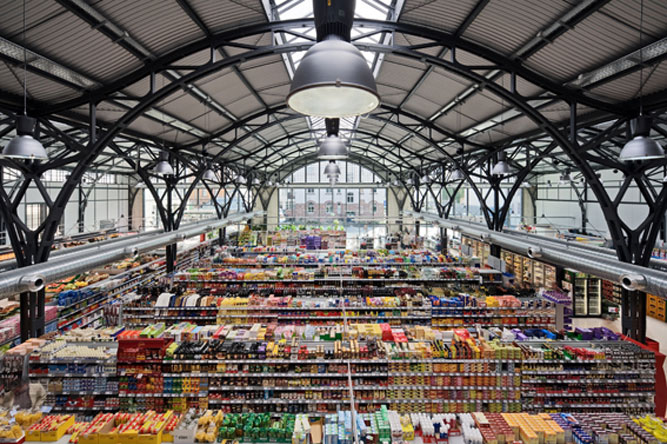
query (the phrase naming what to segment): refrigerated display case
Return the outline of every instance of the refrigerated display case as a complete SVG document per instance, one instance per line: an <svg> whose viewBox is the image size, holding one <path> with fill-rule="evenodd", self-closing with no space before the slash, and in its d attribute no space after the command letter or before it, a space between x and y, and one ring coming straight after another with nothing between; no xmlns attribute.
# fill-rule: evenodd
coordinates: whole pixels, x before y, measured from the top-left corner
<svg viewBox="0 0 667 444"><path fill-rule="evenodd" d="M563 288L568 291L573 301L574 316L583 317L597 317L602 315L602 284L601 279L574 270L566 269L564 275L563 284Z"/></svg>

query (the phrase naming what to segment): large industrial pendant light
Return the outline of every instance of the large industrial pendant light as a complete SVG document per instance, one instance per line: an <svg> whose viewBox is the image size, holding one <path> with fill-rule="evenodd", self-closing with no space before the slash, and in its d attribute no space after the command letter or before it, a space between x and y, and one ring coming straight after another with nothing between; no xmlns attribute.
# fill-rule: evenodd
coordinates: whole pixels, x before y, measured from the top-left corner
<svg viewBox="0 0 667 444"><path fill-rule="evenodd" d="M320 148L318 154L318 158L322 160L344 160L348 157L347 149L344 142L338 137L339 127L339 119L326 118L325 121L327 133L327 137L320 144Z"/></svg>
<svg viewBox="0 0 667 444"><path fill-rule="evenodd" d="M464 179L465 177L462 171L458 168L451 172L450 179L450 181L459 181Z"/></svg>
<svg viewBox="0 0 667 444"><path fill-rule="evenodd" d="M209 163L202 177L203 180L214 181L217 179L217 178L214 172L211 168ZM209 157L209 156L206 150L206 144L204 144L202 151L202 157L205 159ZM207 125L207 132L208 130L208 123ZM208 114L207 116L207 122L208 120Z"/></svg>
<svg viewBox="0 0 667 444"><path fill-rule="evenodd" d="M570 183L572 180L572 176L570 171L568 170L567 170L561 174L559 178L559 184L563 185L566 184Z"/></svg>
<svg viewBox="0 0 667 444"><path fill-rule="evenodd" d="M215 174L211 168L207 168L202 178L203 180L214 181L218 178L216 176Z"/></svg>
<svg viewBox="0 0 667 444"><path fill-rule="evenodd" d="M326 166L324 172L324 173L327 177L329 179L330 183L332 186L336 183L341 172L339 167L338 166L334 161L330 161Z"/></svg>
<svg viewBox="0 0 667 444"><path fill-rule="evenodd" d="M41 143L33 137L36 120L27 116L27 60L26 37L26 0L23 0L23 66L23 115L17 116L16 129L17 135L4 148L1 156L19 159L36 160L44 160L48 159L47 152Z"/></svg>
<svg viewBox="0 0 667 444"><path fill-rule="evenodd" d="M318 42L306 52L294 74L287 100L287 105L295 111L305 115L330 118L356 116L369 113L379 106L380 101L373 75L365 58L357 48L350 43L350 34L354 16L355 0L313 0L313 9Z"/></svg>
<svg viewBox="0 0 667 444"><path fill-rule="evenodd" d="M640 115L631 124L632 132L634 136L632 140L628 141L624 146L619 155L619 160L624 161L638 161L665 158L665 154L663 149L658 142L650 138L651 118L646 116Z"/></svg>
<svg viewBox="0 0 667 444"><path fill-rule="evenodd" d="M160 152L159 159L158 163L156 165L153 170L154 173L163 176L167 176L174 175L174 171L172 166L168 161L168 156L166 152Z"/></svg>
<svg viewBox="0 0 667 444"><path fill-rule="evenodd" d="M509 164L506 159L506 153L500 152L498 155L498 159L497 163L493 167L491 173L495 176L501 176L511 174L513 171L512 167Z"/></svg>
<svg viewBox="0 0 667 444"><path fill-rule="evenodd" d="M664 158L665 154L663 149L658 142L650 138L651 121L650 117L643 116L643 107L642 103L643 93L643 50L642 46L643 42L643 0L640 3L639 50L640 75L639 92L639 106L640 110L639 115L636 120L631 123L633 139L627 142L622 149L619 155L619 160L624 161L638 161Z"/></svg>

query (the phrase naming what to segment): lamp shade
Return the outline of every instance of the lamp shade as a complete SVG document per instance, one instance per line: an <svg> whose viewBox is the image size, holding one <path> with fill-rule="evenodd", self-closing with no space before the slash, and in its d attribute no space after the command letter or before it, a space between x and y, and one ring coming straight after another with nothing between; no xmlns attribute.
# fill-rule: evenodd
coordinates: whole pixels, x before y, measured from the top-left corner
<svg viewBox="0 0 667 444"><path fill-rule="evenodd" d="M204 174L202 178L203 180L214 181L217 179L215 174L209 167L204 173Z"/></svg>
<svg viewBox="0 0 667 444"><path fill-rule="evenodd" d="M165 176L170 175L174 175L174 171L172 166L165 160L160 160L156 165L152 171L156 174Z"/></svg>
<svg viewBox="0 0 667 444"><path fill-rule="evenodd" d="M41 143L30 135L25 134L15 136L5 147L2 152L2 156L20 159L44 160L49 159L45 149Z"/></svg>
<svg viewBox="0 0 667 444"><path fill-rule="evenodd" d="M620 153L619 160L624 161L637 161L664 158L665 154L663 149L658 142L647 136L643 135L638 135L625 144Z"/></svg>
<svg viewBox="0 0 667 444"><path fill-rule="evenodd" d="M465 178L463 173L460 169L457 169L453 170L450 176L450 180L453 181L457 181L462 180Z"/></svg>
<svg viewBox="0 0 667 444"><path fill-rule="evenodd" d="M318 155L318 158L322 160L341 160L346 159L348 155L346 147L344 143L339 137L334 135L330 135L320 143L320 147Z"/></svg>
<svg viewBox="0 0 667 444"><path fill-rule="evenodd" d="M327 177L335 176L339 176L340 174L340 168L332 161L327 164L325 168L324 173Z"/></svg>
<svg viewBox="0 0 667 444"><path fill-rule="evenodd" d="M377 91L375 80L366 60L358 49L350 43L336 38L331 38L317 43L308 50L302 59L295 73L287 99L288 106L298 113L311 116L336 118L355 116L369 113L379 106L380 101Z"/></svg>
<svg viewBox="0 0 667 444"><path fill-rule="evenodd" d="M499 176L511 174L514 170L512 168L506 160L506 155L502 152L498 154L498 159L497 163L493 167L491 171L492 175Z"/></svg>

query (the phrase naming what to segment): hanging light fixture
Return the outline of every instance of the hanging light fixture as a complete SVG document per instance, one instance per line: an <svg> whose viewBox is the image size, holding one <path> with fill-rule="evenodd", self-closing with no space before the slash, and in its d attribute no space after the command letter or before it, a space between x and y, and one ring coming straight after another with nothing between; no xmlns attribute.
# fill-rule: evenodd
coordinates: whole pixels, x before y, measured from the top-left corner
<svg viewBox="0 0 667 444"><path fill-rule="evenodd" d="M572 178L571 174L569 170L567 170L561 174L559 178L559 183L561 184L565 184L569 183L572 179Z"/></svg>
<svg viewBox="0 0 667 444"><path fill-rule="evenodd" d="M339 127L339 119L335 118L335 119L326 118L325 123L327 131L327 137L320 142L320 146L318 154L318 158L322 160L343 160L349 157L345 143L338 137Z"/></svg>
<svg viewBox="0 0 667 444"><path fill-rule="evenodd" d="M48 155L45 149L41 143L33 137L36 120L27 116L27 60L26 37L26 0L23 3L23 103L23 115L17 116L16 123L16 135L2 151L2 156L5 157L28 160L44 160L48 159Z"/></svg>
<svg viewBox="0 0 667 444"><path fill-rule="evenodd" d="M169 164L168 160L168 156L166 152L160 152L159 159L158 163L154 167L153 171L155 174L165 176L174 175L174 171L173 167Z"/></svg>
<svg viewBox="0 0 667 444"><path fill-rule="evenodd" d="M640 115L631 123L632 132L635 137L626 143L622 149L619 156L619 160L624 161L639 161L665 158L665 153L660 144L649 136L651 127L652 119L646 116Z"/></svg>
<svg viewBox="0 0 667 444"><path fill-rule="evenodd" d="M308 50L301 60L294 74L287 100L288 106L296 112L311 116L336 118L363 115L371 112L379 105L380 101L376 86L375 80L366 60L359 50L350 43L350 34L354 16L355 0L335 0L321 1L313 0L313 9L318 42Z"/></svg>
<svg viewBox="0 0 667 444"><path fill-rule="evenodd" d="M493 167L491 173L495 176L501 176L511 174L513 171L512 167L509 164L506 159L506 153L500 152L498 155L498 159L497 163Z"/></svg>
<svg viewBox="0 0 667 444"><path fill-rule="evenodd" d="M640 161L664 158L665 154L663 149L658 142L650 138L651 118L643 115L643 108L642 104L643 92L643 41L643 0L640 1L639 48L639 62L640 68L639 91L639 116L631 124L633 139L627 142L622 149L619 155L619 160L624 161Z"/></svg>
<svg viewBox="0 0 667 444"><path fill-rule="evenodd" d="M215 174L211 168L207 168L207 169L204 173L202 180L215 181L217 178Z"/></svg>
<svg viewBox="0 0 667 444"><path fill-rule="evenodd" d="M453 170L450 175L450 181L457 181L465 179L465 177L462 171L458 168L454 170Z"/></svg>
<svg viewBox="0 0 667 444"><path fill-rule="evenodd" d="M338 166L334 161L330 161L326 166L324 172L332 186L336 183L340 174L340 169Z"/></svg>

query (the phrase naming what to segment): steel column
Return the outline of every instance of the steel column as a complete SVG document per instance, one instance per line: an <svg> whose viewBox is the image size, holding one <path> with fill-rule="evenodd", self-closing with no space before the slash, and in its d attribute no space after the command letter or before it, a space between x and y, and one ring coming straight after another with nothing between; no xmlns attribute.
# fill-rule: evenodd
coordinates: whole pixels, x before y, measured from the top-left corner
<svg viewBox="0 0 667 444"><path fill-rule="evenodd" d="M646 293L639 291L629 291L622 288L622 333L640 342L645 343L646 337Z"/></svg>

